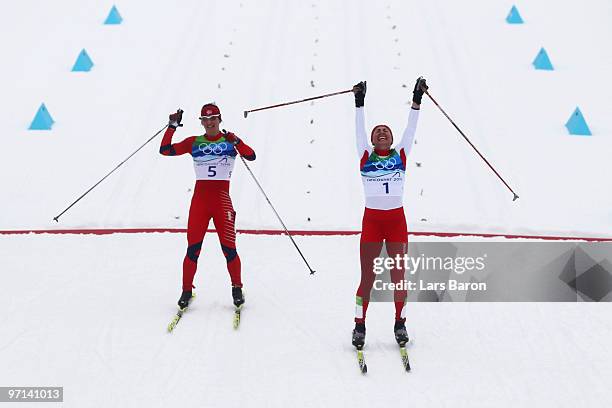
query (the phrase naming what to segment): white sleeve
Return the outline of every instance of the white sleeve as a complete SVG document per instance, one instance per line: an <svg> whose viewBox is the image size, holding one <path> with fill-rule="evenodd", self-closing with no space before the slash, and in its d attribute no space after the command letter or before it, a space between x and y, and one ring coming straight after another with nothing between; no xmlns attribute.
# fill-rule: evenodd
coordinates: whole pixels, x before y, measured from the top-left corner
<svg viewBox="0 0 612 408"><path fill-rule="evenodd" d="M366 133L365 126L365 122L364 107L356 108L355 124L356 142L357 152L360 159L365 151L369 151L370 147L368 143L368 139Z"/></svg>
<svg viewBox="0 0 612 408"><path fill-rule="evenodd" d="M408 156L413 144L416 132L419 114L420 111L417 109L411 109L408 118L408 123L404 132L401 140L395 148L398 151L403 148L405 152L406 156Z"/></svg>

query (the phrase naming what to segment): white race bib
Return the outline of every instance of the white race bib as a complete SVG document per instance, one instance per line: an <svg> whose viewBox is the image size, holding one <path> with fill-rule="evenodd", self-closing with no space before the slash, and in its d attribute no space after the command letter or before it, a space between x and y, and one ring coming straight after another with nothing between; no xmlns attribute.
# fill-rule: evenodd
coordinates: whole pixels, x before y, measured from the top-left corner
<svg viewBox="0 0 612 408"><path fill-rule="evenodd" d="M397 208L398 197L400 203L403 196L405 171L405 166L396 150L392 150L388 156L379 156L375 153L370 154L366 163L362 166L361 171L362 180L367 203L369 197L377 197L376 201L380 203L385 197L389 197L389 208Z"/></svg>
<svg viewBox="0 0 612 408"><path fill-rule="evenodd" d="M235 158L237 154L233 144L226 141L223 137L216 141L212 142L207 140L202 136L198 136L194 141L192 149L192 154L196 176L196 180L230 180L235 162Z"/></svg>

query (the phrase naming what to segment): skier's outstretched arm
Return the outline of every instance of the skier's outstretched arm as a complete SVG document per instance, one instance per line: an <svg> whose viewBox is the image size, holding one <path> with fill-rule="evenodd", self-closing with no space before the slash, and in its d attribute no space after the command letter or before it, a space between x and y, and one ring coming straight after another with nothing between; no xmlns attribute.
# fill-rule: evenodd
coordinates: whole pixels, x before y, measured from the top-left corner
<svg viewBox="0 0 612 408"><path fill-rule="evenodd" d="M427 87L425 79L423 77L419 77L416 82L413 92L412 106L408 116L408 122L402 136L401 140L395 148L395 149L399 151L404 148L404 153L407 157L412 147L416 132L422 98L424 91Z"/></svg>
<svg viewBox="0 0 612 408"><path fill-rule="evenodd" d="M178 143L172 143L172 139L177 127L182 126L180 123L182 119L182 111L180 110L175 113L169 115L169 123L161 142L160 149L160 154L167 156L173 156L191 153L194 137L190 137Z"/></svg>
<svg viewBox="0 0 612 408"><path fill-rule="evenodd" d="M353 87L353 92L355 96L355 104L356 108L355 121L356 145L358 157L361 159L365 152L370 150L365 127L365 123L364 102L366 90L366 82L362 81Z"/></svg>

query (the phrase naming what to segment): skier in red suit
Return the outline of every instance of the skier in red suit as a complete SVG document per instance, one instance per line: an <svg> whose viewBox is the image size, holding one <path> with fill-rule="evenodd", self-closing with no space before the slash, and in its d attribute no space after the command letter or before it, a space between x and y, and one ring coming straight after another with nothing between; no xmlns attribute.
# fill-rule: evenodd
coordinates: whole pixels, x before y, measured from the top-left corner
<svg viewBox="0 0 612 408"><path fill-rule="evenodd" d="M192 155L196 177L196 182L189 212L187 235L188 244L183 263L183 272L182 293L177 305L182 309L187 307L192 296L193 281L205 233L211 218L215 226L226 262L231 281L233 302L237 308L244 303L241 276L241 261L236 249L235 236L235 220L236 216L229 193L229 185L237 154L239 154L247 160L255 160L255 152L232 132L220 131L221 114L220 109L212 102L202 107L200 120L205 130L205 134L198 136L191 136L178 143L172 143L172 139L177 127L181 126L182 114L180 110L169 116L169 124L161 142L160 153L165 156L176 156L188 153Z"/></svg>
<svg viewBox="0 0 612 408"><path fill-rule="evenodd" d="M366 91L366 82L361 82L354 86L356 113L356 135L357 151L360 162L360 169L365 195L365 208L362 223L362 232L360 242L361 280L356 295L355 326L352 337L352 344L360 350L364 345L366 330L365 324L366 314L370 299L370 294L375 280L374 263L375 258L379 257L384 243L389 259L398 255L402 256L407 253L408 240L407 227L403 205L403 196L407 159L414 140L422 97L427 87L425 79L420 76L415 83L411 108L408 115L408 123L400 141L393 147L393 133L387 125L378 125L373 128L369 138L366 133L365 124L364 104ZM405 302L407 294L405 290L394 290L395 314L394 334L397 342L402 346L409 340L405 325ZM392 283L399 283L404 277L404 269L392 268L390 272Z"/></svg>

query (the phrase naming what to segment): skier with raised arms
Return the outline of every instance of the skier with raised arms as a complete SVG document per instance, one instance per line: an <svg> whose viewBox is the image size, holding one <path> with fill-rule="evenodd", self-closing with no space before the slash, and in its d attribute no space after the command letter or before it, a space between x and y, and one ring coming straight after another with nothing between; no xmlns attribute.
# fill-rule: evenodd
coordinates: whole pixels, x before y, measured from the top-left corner
<svg viewBox="0 0 612 408"><path fill-rule="evenodd" d="M220 131L221 113L219 107L212 102L202 106L200 120L206 134L189 137L178 143L172 143L172 139L177 127L181 126L182 114L181 110L169 115L169 124L161 142L160 153L165 156L174 156L188 154L192 155L196 178L195 186L190 208L187 229L187 249L183 262L182 293L178 302L179 308L184 311L192 297L193 282L197 267L197 262L200 255L203 239L211 218L215 226L224 256L227 262L227 268L231 279L233 303L238 309L244 302L241 277L241 262L236 249L235 217L236 216L229 193L229 185L237 154L239 154L247 160L255 160L255 152L232 132Z"/></svg>
<svg viewBox="0 0 612 408"><path fill-rule="evenodd" d="M384 243L389 257L402 256L407 252L408 237L403 205L403 192L407 158L414 140L422 97L427 87L425 79L420 77L416 82L413 92L412 106L408 116L408 124L399 143L392 149L393 133L387 125L378 125L373 128L369 140L366 134L364 112L364 103L366 91L366 82L361 82L353 87L356 110L356 142L365 196L365 207L362 223L362 232L360 242L361 279L356 295L355 327L352 334L352 343L359 351L365 345L366 323L366 314L375 277L374 268L374 259L380 255ZM395 338L402 349L409 340L405 325L405 302L407 294L406 290L394 290L395 321L394 330ZM397 283L404 279L404 269L392 268L390 272L392 281Z"/></svg>

